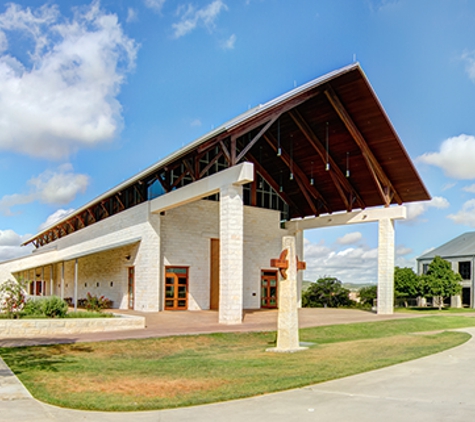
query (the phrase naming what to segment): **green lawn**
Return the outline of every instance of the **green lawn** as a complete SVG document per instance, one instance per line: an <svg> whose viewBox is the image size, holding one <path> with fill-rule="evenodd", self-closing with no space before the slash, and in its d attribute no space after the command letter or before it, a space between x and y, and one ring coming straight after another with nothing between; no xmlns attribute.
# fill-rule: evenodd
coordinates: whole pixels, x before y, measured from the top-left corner
<svg viewBox="0 0 475 422"><path fill-rule="evenodd" d="M411 307L407 308L401 307L397 307L399 308L394 308L395 312L404 313L409 313L429 315L434 314L475 314L475 308L455 308L447 307L440 310L438 308L426 307Z"/></svg>
<svg viewBox="0 0 475 422"><path fill-rule="evenodd" d="M466 333L439 331L475 325L475 319L459 316L429 316L429 317L311 328L301 330L301 341L317 343L308 350L292 354L281 354L264 352L275 343L275 333L261 333L219 334L151 339L18 348L0 348L0 355L36 398L52 404L80 409L111 410L115 411L157 409L200 404L245 397L303 386L383 367L438 352L465 342L470 337Z"/></svg>

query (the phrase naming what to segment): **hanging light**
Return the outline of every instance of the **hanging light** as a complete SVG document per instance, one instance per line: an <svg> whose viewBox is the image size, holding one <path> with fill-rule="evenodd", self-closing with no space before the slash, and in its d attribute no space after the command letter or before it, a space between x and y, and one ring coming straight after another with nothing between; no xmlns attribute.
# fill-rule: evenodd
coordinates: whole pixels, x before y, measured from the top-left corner
<svg viewBox="0 0 475 422"><path fill-rule="evenodd" d="M311 172L310 185L314 186L312 185L314 185L313 170L313 160L311 163Z"/></svg>
<svg viewBox="0 0 475 422"><path fill-rule="evenodd" d="M348 152L347 151L346 162L346 178L349 178L350 177L349 160L350 153Z"/></svg>
<svg viewBox="0 0 475 422"><path fill-rule="evenodd" d="M292 180L294 179L293 168L293 140L291 135L290 144L290 180Z"/></svg>
<svg viewBox="0 0 475 422"><path fill-rule="evenodd" d="M327 120L326 125L326 163L325 170L328 171L330 170L329 153L329 123Z"/></svg>
<svg viewBox="0 0 475 422"><path fill-rule="evenodd" d="M282 172L281 170L280 175L279 192L283 192L282 177Z"/></svg>
<svg viewBox="0 0 475 422"><path fill-rule="evenodd" d="M280 119L278 119L277 126L277 156L280 157L282 152L280 142L281 142L280 135Z"/></svg>

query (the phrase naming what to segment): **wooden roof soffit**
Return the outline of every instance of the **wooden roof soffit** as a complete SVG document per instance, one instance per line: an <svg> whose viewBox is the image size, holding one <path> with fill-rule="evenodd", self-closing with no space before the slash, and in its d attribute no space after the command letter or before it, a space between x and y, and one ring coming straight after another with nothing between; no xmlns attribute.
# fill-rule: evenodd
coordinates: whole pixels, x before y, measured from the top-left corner
<svg viewBox="0 0 475 422"><path fill-rule="evenodd" d="M329 174L338 192L348 211L352 211L353 199L354 198L360 208L364 209L366 207L364 202L358 192L351 184L337 165L335 161L327 151L322 143L299 112L296 109L288 113L289 115L302 133L321 158L323 163L326 163L327 157L330 165Z"/></svg>
<svg viewBox="0 0 475 422"><path fill-rule="evenodd" d="M274 190L287 204L293 208L301 215L303 214L299 207L295 203L285 192L280 192L280 186L267 171L252 154L248 152L246 156L247 159L254 164L255 171L259 173L265 180Z"/></svg>
<svg viewBox="0 0 475 422"><path fill-rule="evenodd" d="M351 117L330 85L327 85L324 93L334 109L337 113L361 151L368 168L375 182L381 197L384 202L386 207L390 205L393 198L394 197L399 205L402 205L402 199L392 184L376 158L370 149L365 139L353 121Z"/></svg>
<svg viewBox="0 0 475 422"><path fill-rule="evenodd" d="M281 147L281 153L280 158L288 168L292 170L295 175L295 179L299 186L314 215L320 215L312 199L320 200L327 212L331 213L332 211L325 199L315 187L311 185L307 177L296 161L290 157L290 155ZM264 138L271 148L277 153L277 142L271 134L265 134ZM310 196L311 195L313 199Z"/></svg>

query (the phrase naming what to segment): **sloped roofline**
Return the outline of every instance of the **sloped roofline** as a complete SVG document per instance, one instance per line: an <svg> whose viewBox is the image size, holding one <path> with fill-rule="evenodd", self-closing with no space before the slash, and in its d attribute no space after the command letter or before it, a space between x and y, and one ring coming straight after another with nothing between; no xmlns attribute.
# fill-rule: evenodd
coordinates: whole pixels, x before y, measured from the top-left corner
<svg viewBox="0 0 475 422"><path fill-rule="evenodd" d="M53 228L65 222L73 216L79 214L95 204L120 191L129 185L137 182L149 174L163 167L191 151L207 141L213 138L229 131L269 110L286 102L302 94L328 82L337 77L357 69L364 75L359 62L356 62L323 75L289 91L261 105L261 104L249 110L230 120L193 141L143 170L100 195L96 197L84 205L34 235L21 244L26 245Z"/></svg>

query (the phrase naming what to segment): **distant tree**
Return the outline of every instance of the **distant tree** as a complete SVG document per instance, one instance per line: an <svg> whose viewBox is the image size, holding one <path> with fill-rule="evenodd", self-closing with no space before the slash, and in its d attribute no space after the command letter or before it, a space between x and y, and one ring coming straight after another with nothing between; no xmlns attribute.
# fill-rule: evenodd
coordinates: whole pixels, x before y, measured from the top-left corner
<svg viewBox="0 0 475 422"><path fill-rule="evenodd" d="M324 277L318 279L316 282L309 286L302 296L302 305L305 307L333 307L348 306L352 304L352 302L349 296L350 291L342 286L341 281L333 277Z"/></svg>
<svg viewBox="0 0 475 422"><path fill-rule="evenodd" d="M360 303L364 305L366 304L373 305L374 301L377 297L377 285L373 285L375 286L368 286L360 288L359 293Z"/></svg>
<svg viewBox="0 0 475 422"><path fill-rule="evenodd" d="M424 297L439 297L439 311L443 307L444 299L453 296L460 294L462 287L460 283L463 280L460 274L453 271L450 263L437 255L429 265L427 273L422 276L422 292Z"/></svg>
<svg viewBox="0 0 475 422"><path fill-rule="evenodd" d="M410 268L401 268L396 266L394 272L394 288L395 298L400 299L413 298L419 296L421 293L421 281L419 276ZM407 301L405 301L405 306L408 307Z"/></svg>

